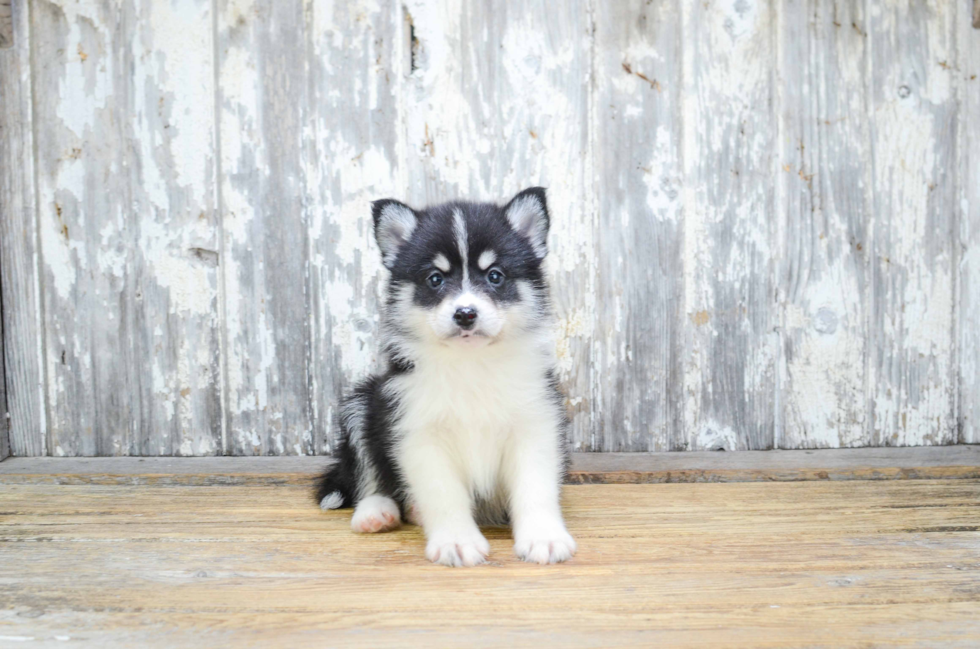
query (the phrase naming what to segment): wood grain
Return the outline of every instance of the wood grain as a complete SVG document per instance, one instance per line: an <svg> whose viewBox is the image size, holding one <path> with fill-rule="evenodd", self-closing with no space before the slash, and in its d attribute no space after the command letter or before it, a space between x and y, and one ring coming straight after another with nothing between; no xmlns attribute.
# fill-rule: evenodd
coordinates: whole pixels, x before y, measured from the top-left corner
<svg viewBox="0 0 980 649"><path fill-rule="evenodd" d="M683 35L684 195L685 372L684 376L686 448L694 450L773 448L778 314L774 306L775 278L773 273L774 223L774 138L773 82L770 69L773 53L774 7L765 0L750 0L734 3L683 3Z"/></svg>
<svg viewBox="0 0 980 649"><path fill-rule="evenodd" d="M203 0L176 5L135 0L107 5L41 1L32 7L35 105L38 178L38 219L43 267L42 279L50 448L52 455L205 455L220 451L220 400L215 188L211 4Z"/></svg>
<svg viewBox="0 0 980 649"><path fill-rule="evenodd" d="M886 4L871 18L868 27L874 70L870 78L875 219L870 229L872 319L869 345L872 355L869 379L874 434L872 438L875 445L944 444L956 439L956 423L953 416L956 393L953 334L954 278L953 230L956 114L953 92L952 4L944 2L931 5Z"/></svg>
<svg viewBox="0 0 980 649"><path fill-rule="evenodd" d="M32 98L30 19L26 1L10 4L14 42L0 53L0 282L3 292L3 340L10 451L16 455L43 455L48 452L42 357L42 333L39 294L37 234L35 218L35 194Z"/></svg>
<svg viewBox="0 0 980 649"><path fill-rule="evenodd" d="M308 4L299 1L249 0L223 0L217 3L218 72L224 284L226 453L238 455L273 454L308 454L314 452L311 377L310 243L307 222L310 199L310 159L314 154L312 96L308 71L311 34Z"/></svg>
<svg viewBox="0 0 980 649"><path fill-rule="evenodd" d="M783 305L779 367L780 377L777 446L781 448L807 448L861 446L871 444L866 374L868 327L869 265L867 230L872 218L870 122L868 116L867 73L869 63L864 2L811 1L783 3L780 10L779 123L777 184L778 212L786 215L781 222L778 260L780 301Z"/></svg>
<svg viewBox="0 0 980 649"><path fill-rule="evenodd" d="M747 451L735 453L702 452L622 453L574 453L567 481L573 484L638 484L643 483L841 480L980 479L980 446L958 446L834 449L811 451ZM262 457L142 458L13 458L0 465L0 484L188 485L193 486L263 484L310 484L330 461L314 457L266 456Z"/></svg>
<svg viewBox="0 0 980 649"><path fill-rule="evenodd" d="M14 44L14 33L12 0L0 0L0 49L12 48Z"/></svg>
<svg viewBox="0 0 980 649"><path fill-rule="evenodd" d="M547 265L558 319L558 376L569 397L573 448L584 450L599 448L593 439L592 403L595 378L591 362L594 315L594 220L590 162L589 98L592 31L587 3L579 0L564 3L560 12L543 0L485 5L438 0L405 2L415 40L413 63L401 100L405 126L405 180L408 201L419 206L456 198L504 202L523 188L536 185L547 187L551 222Z"/></svg>
<svg viewBox="0 0 980 649"><path fill-rule="evenodd" d="M970 27L966 18L969 12L968 3L961 2L956 6L960 12L957 16L958 69L954 71L960 102L957 145L958 157L958 186L956 206L958 210L957 268L959 272L958 371L958 410L959 442L964 443L980 443L980 118L980 32ZM980 1L974 0L973 28L980 24Z"/></svg>
<svg viewBox="0 0 980 649"><path fill-rule="evenodd" d="M596 266L595 385L593 411L597 451L635 450L657 451L685 449L688 445L684 417L684 331L688 322L683 313L684 279L682 183L682 49L680 4L671 0L653 3L638 0L634 2L597 3L595 17L594 169L597 178L595 262Z"/></svg>
<svg viewBox="0 0 980 649"><path fill-rule="evenodd" d="M6 550L0 567L0 613L4 638L29 638L44 644L66 639L104 646L323 646L402 646L424 642L428 646L527 646L532 645L607 646L843 647L877 645L968 647L980 642L980 603L976 559L980 544L976 531L980 486L976 481L921 481L781 484L572 486L565 489L565 518L580 547L569 564L547 567L521 564L512 555L509 531L489 528L491 563L468 571L431 566L422 557L423 538L417 527L374 536L355 535L349 529L349 511L320 512L300 486L162 487L10 485L0 492L0 539Z"/></svg>
<svg viewBox="0 0 980 649"><path fill-rule="evenodd" d="M10 455L9 433L9 420L6 389L6 377L4 363L3 327L2 314L2 274L0 274L0 461L6 458Z"/></svg>
<svg viewBox="0 0 980 649"><path fill-rule="evenodd" d="M539 0L482 5L445 0L320 2L256 0L124 0L107 4L47 0L10 5L13 42L0 50L0 176L0 267L11 452L15 455L329 454L337 400L357 379L378 368L379 295L384 278L368 219L368 201L390 195L419 205L455 198L502 201L526 185L547 185L553 218L548 265L558 317L556 353L577 451L804 448L980 442L979 194L980 84L970 0L941 0L927 5L849 0L752 0L706 3L577 0L559 10Z"/></svg>
<svg viewBox="0 0 980 649"><path fill-rule="evenodd" d="M310 119L315 145L312 158L307 160L311 198L307 218L311 250L309 264L313 318L311 375L315 453L329 453L336 443L336 409L344 393L367 375L383 367L378 336L384 272L374 240L370 201L392 196L406 201L401 98L402 86L411 66L405 17L400 3L351 2L347 3L313 3L310 10L312 48L309 54L312 111Z"/></svg>

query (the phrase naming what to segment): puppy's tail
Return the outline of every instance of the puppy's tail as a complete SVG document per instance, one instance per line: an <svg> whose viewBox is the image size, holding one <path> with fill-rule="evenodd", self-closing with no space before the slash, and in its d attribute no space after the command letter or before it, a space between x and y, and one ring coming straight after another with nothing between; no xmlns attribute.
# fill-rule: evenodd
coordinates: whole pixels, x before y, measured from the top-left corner
<svg viewBox="0 0 980 649"><path fill-rule="evenodd" d="M354 507L356 503L358 478L363 475L364 467L360 466L356 444L364 445L365 433L365 423L368 418L370 402L376 388L376 379L372 378L356 388L353 394L342 402L339 415L340 442L337 448L336 456L337 460L316 480L314 495L322 510L327 510ZM367 454L362 446L360 455Z"/></svg>
<svg viewBox="0 0 980 649"><path fill-rule="evenodd" d="M343 456L341 459L330 466L315 480L314 489L314 497L321 509L327 510L353 507L353 478L347 473Z"/></svg>

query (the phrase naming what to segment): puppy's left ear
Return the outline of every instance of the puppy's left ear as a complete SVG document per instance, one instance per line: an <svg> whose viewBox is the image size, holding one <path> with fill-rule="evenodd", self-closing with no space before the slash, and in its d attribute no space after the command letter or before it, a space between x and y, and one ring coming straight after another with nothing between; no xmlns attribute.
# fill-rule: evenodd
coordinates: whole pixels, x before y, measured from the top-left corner
<svg viewBox="0 0 980 649"><path fill-rule="evenodd" d="M540 187L534 187L523 190L519 193L505 206L504 211L508 221L513 229L519 234L528 239L538 259L543 259L547 253L547 238L550 222L547 206L545 189Z"/></svg>

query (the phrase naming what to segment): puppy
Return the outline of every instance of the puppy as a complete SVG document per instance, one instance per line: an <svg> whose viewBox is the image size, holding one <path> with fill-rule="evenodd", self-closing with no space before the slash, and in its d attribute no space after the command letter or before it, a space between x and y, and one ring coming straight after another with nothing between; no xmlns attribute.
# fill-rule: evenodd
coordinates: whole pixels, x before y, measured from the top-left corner
<svg viewBox="0 0 980 649"><path fill-rule="evenodd" d="M546 257L549 216L544 188L528 188L503 205L455 202L418 210L390 198L372 203L375 237L390 275L381 332L389 370L362 382L341 405L338 459L317 481L315 497L323 510L353 507L352 529L363 534L394 529L404 520L422 525L427 539L425 557L438 564L469 567L484 562L490 549L477 524L512 524L516 555L525 561L543 564L565 561L574 555L577 546L565 527L559 504L560 487L568 465L567 418L554 373L553 317L541 261Z"/></svg>

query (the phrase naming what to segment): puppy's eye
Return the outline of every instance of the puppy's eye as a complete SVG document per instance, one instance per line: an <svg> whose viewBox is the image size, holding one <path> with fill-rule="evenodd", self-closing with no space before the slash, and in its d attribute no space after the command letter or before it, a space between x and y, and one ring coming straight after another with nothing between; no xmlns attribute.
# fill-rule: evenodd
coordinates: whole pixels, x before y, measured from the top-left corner
<svg viewBox="0 0 980 649"><path fill-rule="evenodd" d="M443 283L444 279L441 273L435 272L428 277L427 280L428 283L431 288L436 289L440 287Z"/></svg>
<svg viewBox="0 0 980 649"><path fill-rule="evenodd" d="M504 279L503 273L497 269L491 269L487 275L487 279L491 284L498 285L502 283Z"/></svg>

